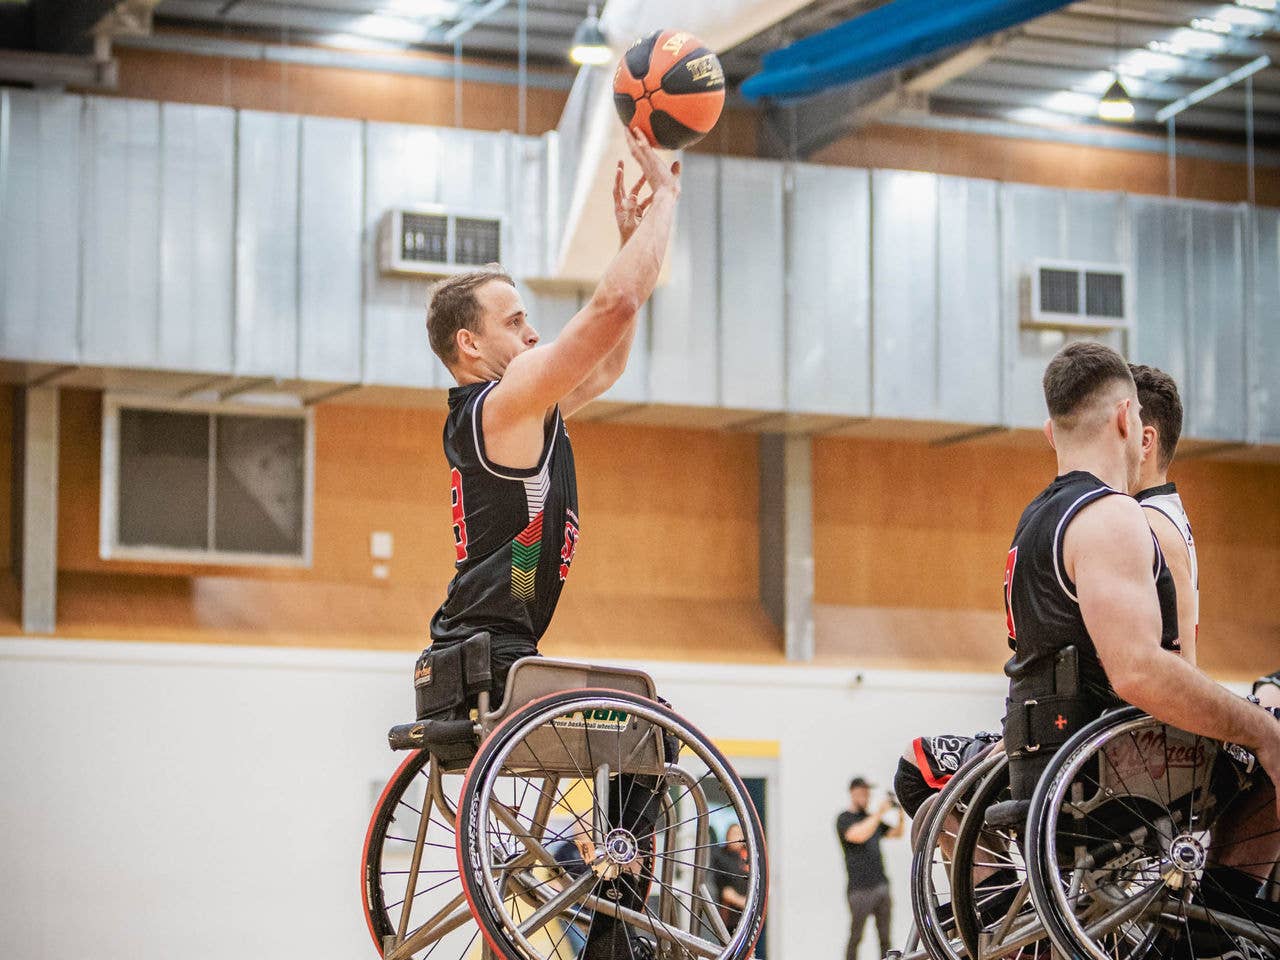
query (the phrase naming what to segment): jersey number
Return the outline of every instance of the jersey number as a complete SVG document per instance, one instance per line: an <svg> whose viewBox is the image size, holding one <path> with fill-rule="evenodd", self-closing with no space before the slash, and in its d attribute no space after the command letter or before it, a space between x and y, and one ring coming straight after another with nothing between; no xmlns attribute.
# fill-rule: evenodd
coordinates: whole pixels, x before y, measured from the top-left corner
<svg viewBox="0 0 1280 960"><path fill-rule="evenodd" d="M451 494L452 522L456 553L456 559L459 564L468 558L467 545L468 540L464 506L461 474L455 467L451 472Z"/></svg>
<svg viewBox="0 0 1280 960"><path fill-rule="evenodd" d="M1018 548L1015 547L1008 552L1004 577L1004 587L1008 635L1010 640L1016 640L1016 630L1012 607L1012 591L1013 579L1016 563Z"/></svg>

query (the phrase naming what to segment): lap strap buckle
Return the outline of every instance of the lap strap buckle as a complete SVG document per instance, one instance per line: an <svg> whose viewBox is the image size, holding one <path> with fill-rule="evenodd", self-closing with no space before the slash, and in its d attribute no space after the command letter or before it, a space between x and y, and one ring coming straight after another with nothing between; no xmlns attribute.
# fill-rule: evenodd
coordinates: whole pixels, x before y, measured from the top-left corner
<svg viewBox="0 0 1280 960"><path fill-rule="evenodd" d="M1023 704L1025 730L1030 735L1034 729L1031 716L1032 708L1038 705L1038 700L1034 699L1026 699ZM1037 742L1033 744L1029 743L1023 746L1022 751L1026 753L1034 753L1041 749L1042 744Z"/></svg>

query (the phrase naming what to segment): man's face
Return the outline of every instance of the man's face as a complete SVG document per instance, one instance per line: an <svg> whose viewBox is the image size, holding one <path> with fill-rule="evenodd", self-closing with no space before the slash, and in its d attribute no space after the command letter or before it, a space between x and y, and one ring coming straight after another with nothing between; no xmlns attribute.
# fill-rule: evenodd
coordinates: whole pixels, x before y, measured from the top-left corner
<svg viewBox="0 0 1280 960"><path fill-rule="evenodd" d="M499 376L503 374L513 358L538 344L539 334L529 323L519 292L509 284L500 280L491 280L476 291L476 298L481 307L482 317L478 332L463 331L470 339L470 344L487 370Z"/></svg>
<svg viewBox="0 0 1280 960"><path fill-rule="evenodd" d="M857 809L865 810L868 806L870 793L868 787L857 787L850 790L851 805Z"/></svg>
<svg viewBox="0 0 1280 960"><path fill-rule="evenodd" d="M735 853L739 852L745 847L743 830L739 824L734 823L726 830L726 839L725 844L727 849Z"/></svg>

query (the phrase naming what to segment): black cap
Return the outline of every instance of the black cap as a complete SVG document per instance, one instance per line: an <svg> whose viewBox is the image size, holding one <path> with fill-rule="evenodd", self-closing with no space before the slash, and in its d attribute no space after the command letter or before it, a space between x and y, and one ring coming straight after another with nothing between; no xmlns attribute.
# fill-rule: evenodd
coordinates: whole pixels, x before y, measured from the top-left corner
<svg viewBox="0 0 1280 960"><path fill-rule="evenodd" d="M861 788L869 788L873 786L872 784L860 776L856 776L850 781L849 788L851 790Z"/></svg>

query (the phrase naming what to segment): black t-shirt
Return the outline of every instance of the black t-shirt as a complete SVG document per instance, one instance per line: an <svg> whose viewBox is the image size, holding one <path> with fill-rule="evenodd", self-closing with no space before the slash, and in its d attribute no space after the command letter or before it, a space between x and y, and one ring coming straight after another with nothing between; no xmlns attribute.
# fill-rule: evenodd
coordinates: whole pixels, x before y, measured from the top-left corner
<svg viewBox="0 0 1280 960"><path fill-rule="evenodd" d="M495 664L506 666L517 657L535 653L537 643L549 625L572 562L579 535L578 507L573 452L558 408L545 429L543 450L537 467L514 469L492 463L487 456L482 428L483 403L497 381L458 386L449 391L449 412L444 429L444 449L451 471L453 526L457 568L443 604L431 620L430 631L433 644L456 643L484 630L491 634Z"/></svg>
<svg viewBox="0 0 1280 960"><path fill-rule="evenodd" d="M744 846L740 852L731 851L726 845L720 845L713 850L710 863L712 883L718 900L724 888L731 888L741 895L746 896L749 873L747 865L747 852Z"/></svg>
<svg viewBox="0 0 1280 960"><path fill-rule="evenodd" d="M849 828L871 816L865 812L844 811L836 819L836 829L845 857L848 890L869 889L887 883L880 847L880 839L889 829L884 823L880 823L869 839L862 843L851 843L844 837Z"/></svg>

